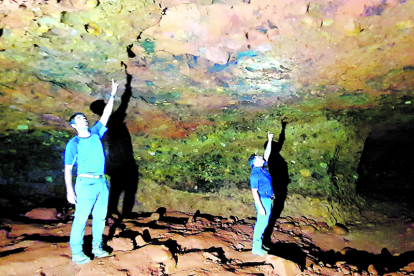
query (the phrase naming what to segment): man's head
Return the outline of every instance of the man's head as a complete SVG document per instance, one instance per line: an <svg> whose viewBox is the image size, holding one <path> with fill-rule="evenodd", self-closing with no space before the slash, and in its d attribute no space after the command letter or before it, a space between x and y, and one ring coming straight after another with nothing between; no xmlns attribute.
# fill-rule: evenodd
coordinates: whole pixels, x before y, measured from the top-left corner
<svg viewBox="0 0 414 276"><path fill-rule="evenodd" d="M82 113L75 113L69 118L69 122L70 126L77 130L79 130L88 129L89 125L88 127L87 117Z"/></svg>
<svg viewBox="0 0 414 276"><path fill-rule="evenodd" d="M254 167L262 167L264 165L265 161L263 157L255 154L254 154L252 155L251 155L248 161L250 166L253 168Z"/></svg>

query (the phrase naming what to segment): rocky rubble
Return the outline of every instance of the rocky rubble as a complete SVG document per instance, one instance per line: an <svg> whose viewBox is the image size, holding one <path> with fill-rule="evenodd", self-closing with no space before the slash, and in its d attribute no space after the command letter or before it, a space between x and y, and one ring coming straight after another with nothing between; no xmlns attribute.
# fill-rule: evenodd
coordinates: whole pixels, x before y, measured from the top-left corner
<svg viewBox="0 0 414 276"><path fill-rule="evenodd" d="M414 271L414 259L409 252L393 255L384 248L380 254L369 253L353 236L357 230L350 230L339 224L331 228L325 223L302 217L282 217L277 220L272 235L272 242L268 256L260 257L251 254L251 241L254 223L254 218L242 219L235 217L226 218L197 212L193 214L167 210L161 208L153 213L135 213L136 217L122 220L118 219L109 219L105 232L108 249L112 252L110 257L93 261L88 264L80 266L74 265L70 259L70 249L68 244L71 221L63 220L51 223L46 220L28 220L24 222L7 219L2 220L0 228L1 241L0 248L0 275L188 275L377 275L412 275ZM85 252L90 255L91 225L89 220L86 231ZM30 214L42 211L34 209Z"/></svg>

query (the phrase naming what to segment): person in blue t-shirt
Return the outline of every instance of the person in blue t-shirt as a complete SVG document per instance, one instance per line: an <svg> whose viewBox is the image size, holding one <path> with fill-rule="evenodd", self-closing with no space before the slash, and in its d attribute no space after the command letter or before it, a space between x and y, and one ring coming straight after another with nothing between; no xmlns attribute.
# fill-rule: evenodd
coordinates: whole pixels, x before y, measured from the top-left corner
<svg viewBox="0 0 414 276"><path fill-rule="evenodd" d="M69 118L69 125L77 131L77 135L67 143L65 151L65 181L67 192L67 199L71 204L76 204L73 224L72 225L70 237L70 245L72 253L72 260L79 264L90 263L90 258L83 253L83 240L87 221L91 212L93 217L92 224L92 252L96 258L101 258L109 256L108 252L102 249L102 238L105 226L105 220L107 212L109 192L105 176L105 157L103 145L101 140L107 130L106 125L113 109L115 95L119 85L112 80L112 90L110 98L99 121L90 129L89 128L86 116L82 113L76 113ZM73 189L72 180L72 172L73 166L77 166L77 175L75 187Z"/></svg>
<svg viewBox="0 0 414 276"><path fill-rule="evenodd" d="M274 197L272 183L272 179L268 171L262 166L266 165L271 152L272 142L274 134L268 132L268 142L263 157L253 154L248 161L252 169L250 177L250 183L257 213L257 220L254 228L253 237L252 253L256 255L263 256L267 253L262 247L263 245L263 234L268 225L273 203Z"/></svg>

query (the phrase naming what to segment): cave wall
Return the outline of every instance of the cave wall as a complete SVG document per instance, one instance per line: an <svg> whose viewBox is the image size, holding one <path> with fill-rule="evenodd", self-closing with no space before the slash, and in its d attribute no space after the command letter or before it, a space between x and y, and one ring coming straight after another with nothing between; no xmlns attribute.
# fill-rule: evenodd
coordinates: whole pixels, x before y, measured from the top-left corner
<svg viewBox="0 0 414 276"><path fill-rule="evenodd" d="M249 168L246 161L253 152L263 152L267 129L279 136L282 120L287 122L285 141L280 154L288 165L289 193L330 201L325 212L332 213L334 202L362 205L363 201L355 192L359 174L357 169L366 139L374 128L391 125L410 114L414 75L413 22L414 1L347 0L325 1L212 1L204 0L172 1L100 1L64 0L59 1L1 1L0 6L0 137L2 142L0 150L0 184L48 183L62 186L62 152L68 139L74 134L65 121L74 112L84 112L92 122L100 119L90 111L90 104L99 99L108 99L111 77L120 83L115 109L124 101L125 87L130 87L125 124L131 136L134 157L139 167L140 179L167 186L176 190L194 193L221 193L232 197L230 191L248 189ZM394 122L386 117L394 113Z"/></svg>

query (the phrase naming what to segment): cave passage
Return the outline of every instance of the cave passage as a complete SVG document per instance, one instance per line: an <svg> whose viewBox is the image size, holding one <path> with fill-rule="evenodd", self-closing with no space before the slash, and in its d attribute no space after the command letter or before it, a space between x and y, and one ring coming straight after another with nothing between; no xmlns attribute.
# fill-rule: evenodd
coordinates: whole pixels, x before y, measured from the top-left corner
<svg viewBox="0 0 414 276"><path fill-rule="evenodd" d="M414 128L411 124L392 128L373 130L369 135L366 140L358 168L359 178L357 184L357 191L364 196L382 201L399 202L407 203L413 206L412 197L414 194L414 187L413 183L414 173L414 146L413 142Z"/></svg>

